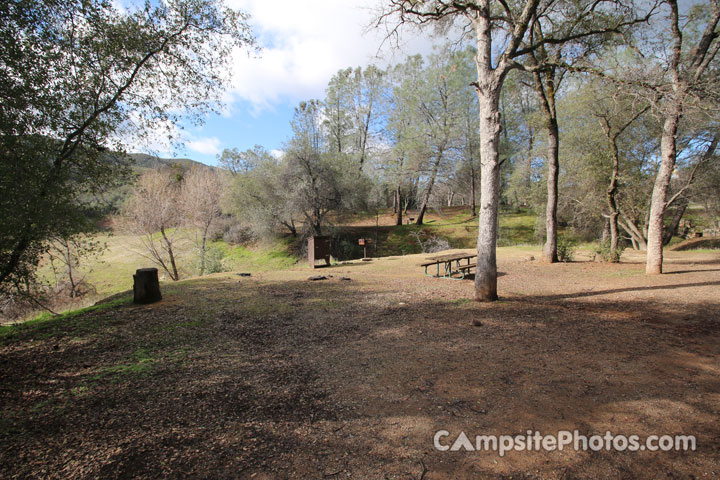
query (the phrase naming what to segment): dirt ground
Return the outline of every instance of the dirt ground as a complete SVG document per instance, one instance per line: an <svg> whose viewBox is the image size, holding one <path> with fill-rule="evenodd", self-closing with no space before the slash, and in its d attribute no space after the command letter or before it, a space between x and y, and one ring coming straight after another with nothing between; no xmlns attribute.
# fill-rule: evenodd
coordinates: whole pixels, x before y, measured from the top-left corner
<svg viewBox="0 0 720 480"><path fill-rule="evenodd" d="M719 478L720 466L720 253L667 252L665 275L645 277L642 256L628 252L620 265L597 264L582 258L571 264L544 265L527 258L538 251L514 248L499 251L501 301L486 305L472 302L473 282L426 278L418 265L426 256L399 257L341 265L312 272L308 267L247 277L228 274L163 286L164 301L150 306L125 305L15 332L0 342L0 478L213 478L295 479L642 478ZM521 435L530 430L552 435L559 430L577 430L582 434L697 435L697 450L661 452L575 451L512 451L501 457L494 451L437 451L432 442L437 430L449 431L448 444L458 435ZM325 281L308 281L311 274L333 275Z"/></svg>

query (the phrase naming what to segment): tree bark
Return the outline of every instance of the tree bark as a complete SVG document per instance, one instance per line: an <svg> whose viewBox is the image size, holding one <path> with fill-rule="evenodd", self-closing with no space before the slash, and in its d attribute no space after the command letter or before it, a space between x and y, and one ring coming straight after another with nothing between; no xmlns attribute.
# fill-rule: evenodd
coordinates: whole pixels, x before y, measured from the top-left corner
<svg viewBox="0 0 720 480"><path fill-rule="evenodd" d="M471 167L471 216L473 217L477 216L476 193L476 184L475 171L474 167Z"/></svg>
<svg viewBox="0 0 720 480"><path fill-rule="evenodd" d="M647 251L647 243L646 238L637 226L637 225L623 214L623 222L620 223L622 227L631 237L637 244L637 250L643 251Z"/></svg>
<svg viewBox="0 0 720 480"><path fill-rule="evenodd" d="M498 230L499 194L500 185L499 172L499 145L502 128L499 104L503 82L509 68L504 62L493 70L492 31L489 15L481 15L474 21L477 43L477 53L475 59L478 77L478 81L475 85L479 104L480 142L480 207L478 223L478 235L475 283L475 300L485 302L497 300L497 270L496 249ZM490 12L490 1L484 0L480 2L480 7Z"/></svg>
<svg viewBox="0 0 720 480"><path fill-rule="evenodd" d="M206 223L205 227L202 234L201 245L201 257L200 276L203 276L205 274L206 266L207 241L208 233L211 223Z"/></svg>
<svg viewBox="0 0 720 480"><path fill-rule="evenodd" d="M179 274L177 268L171 240L167 236L164 228L161 228L161 234L163 238L167 250L171 265L172 271L167 271L170 275L172 280L177 281L179 280Z"/></svg>
<svg viewBox="0 0 720 480"><path fill-rule="evenodd" d="M686 210L688 206L688 199L681 199L678 203L669 228L665 232L663 240L663 245L668 245L672 239L673 236L677 234L679 225Z"/></svg>
<svg viewBox="0 0 720 480"><path fill-rule="evenodd" d="M402 225L403 219L402 197L401 192L401 188L399 184L396 188L395 197L397 206L396 217L396 225Z"/></svg>
<svg viewBox="0 0 720 480"><path fill-rule="evenodd" d="M667 194L676 160L676 139L681 113L676 109L675 113L667 116L664 122L661 140L661 163L653 189L648 225L647 244L646 274L661 274L663 259L663 223Z"/></svg>
<svg viewBox="0 0 720 480"><path fill-rule="evenodd" d="M607 242L610 237L610 228L609 219L605 218L604 226L603 231L601 238L601 243L604 244Z"/></svg>
<svg viewBox="0 0 720 480"><path fill-rule="evenodd" d="M547 127L548 143L547 201L546 210L546 241L542 253L542 261L549 263L554 263L558 261L557 254L557 217L559 162L558 154L559 138L557 119L554 116L547 119L548 123Z"/></svg>
<svg viewBox="0 0 720 480"><path fill-rule="evenodd" d="M422 225L429 201L430 196L436 179L442 157L443 152L444 151L440 150L437 155L435 160L427 188L424 194L421 206L416 222L417 225Z"/></svg>
<svg viewBox="0 0 720 480"><path fill-rule="evenodd" d="M609 262L614 263L620 262L617 254L619 243L619 235L618 222L619 210L616 197L617 187L617 180L619 173L619 154L616 142L614 139L611 143L613 158L612 172L610 182L606 194L606 200L610 212L609 216L610 238L610 253Z"/></svg>
<svg viewBox="0 0 720 480"><path fill-rule="evenodd" d="M475 296L477 301L492 301L497 300L497 272L496 251L499 197L499 155L498 151L501 128L499 108L500 88L495 88L486 92L478 89L480 104L481 168L479 225L478 229L477 262L475 281Z"/></svg>
<svg viewBox="0 0 720 480"><path fill-rule="evenodd" d="M542 261L549 263L554 263L558 261L557 254L557 216L559 161L559 131L555 106L555 86L554 71L547 74L547 89L540 72L536 71L533 75L535 89L540 101L545 119L545 124L548 141L547 154L547 198L545 219L546 223L546 239L541 256Z"/></svg>

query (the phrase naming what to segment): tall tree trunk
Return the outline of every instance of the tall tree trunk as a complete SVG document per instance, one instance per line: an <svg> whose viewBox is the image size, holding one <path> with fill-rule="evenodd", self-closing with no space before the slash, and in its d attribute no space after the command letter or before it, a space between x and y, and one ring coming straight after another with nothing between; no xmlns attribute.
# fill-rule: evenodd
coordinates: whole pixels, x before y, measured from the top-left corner
<svg viewBox="0 0 720 480"><path fill-rule="evenodd" d="M206 266L207 241L208 233L211 224L207 223L204 228L202 235L201 244L201 257L200 276L203 276L205 274Z"/></svg>
<svg viewBox="0 0 720 480"><path fill-rule="evenodd" d="M497 272L496 251L499 198L499 143L501 128L499 108L500 87L488 91L478 90L480 105L481 169L479 225L478 229L477 262L475 281L475 295L477 301L492 301L497 300Z"/></svg>
<svg viewBox="0 0 720 480"><path fill-rule="evenodd" d="M474 21L477 43L477 52L475 58L478 80L475 85L479 106L480 166L480 207L478 223L478 235L475 286L475 297L477 301L497 301L497 271L496 248L498 232L498 218L500 191L500 177L499 146L502 127L499 104L503 82L508 70L506 63L493 69L492 29L489 14L480 16ZM490 9L490 0L482 0L477 4L489 13Z"/></svg>
<svg viewBox="0 0 720 480"><path fill-rule="evenodd" d="M667 116L664 123L661 141L661 164L657 175L652 194L650 212L648 224L647 244L646 274L661 274L663 259L663 222L666 205L667 194L676 160L676 138L680 116L679 108L674 113Z"/></svg>
<svg viewBox="0 0 720 480"><path fill-rule="evenodd" d="M619 154L616 142L612 141L611 143L613 158L612 172L610 182L606 194L606 200L610 212L609 216L610 238L610 253L609 262L616 263L620 260L617 254L619 243L619 235L618 222L619 210L616 198L617 186L617 180L619 173Z"/></svg>
<svg viewBox="0 0 720 480"><path fill-rule="evenodd" d="M558 154L559 138L557 119L553 117L547 119L548 123L547 127L548 143L547 201L546 210L546 241L542 253L542 261L549 263L553 263L558 261L557 254L557 217L559 162Z"/></svg>
<svg viewBox="0 0 720 480"><path fill-rule="evenodd" d="M397 206L396 217L396 225L402 225L403 219L402 197L401 192L401 188L399 184L396 188L395 197Z"/></svg>
<svg viewBox="0 0 720 480"><path fill-rule="evenodd" d="M557 216L559 161L559 132L555 104L555 93L556 87L554 70L545 74L545 81L539 71L533 72L534 85L543 113L548 142L547 155L547 185L546 222L546 239L541 256L542 261L549 263L557 262Z"/></svg>

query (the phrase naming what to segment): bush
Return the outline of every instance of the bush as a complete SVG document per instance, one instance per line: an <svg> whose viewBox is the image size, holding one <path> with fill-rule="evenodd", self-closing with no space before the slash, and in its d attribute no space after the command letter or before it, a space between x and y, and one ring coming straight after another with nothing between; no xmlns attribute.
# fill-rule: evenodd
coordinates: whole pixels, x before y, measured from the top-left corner
<svg viewBox="0 0 720 480"><path fill-rule="evenodd" d="M209 244L206 249L205 256L205 270L204 274L210 274L228 271L223 264L223 259L226 255L225 249L216 244ZM200 252L198 252L193 261L193 270L199 274L200 273L201 259Z"/></svg>
<svg viewBox="0 0 720 480"><path fill-rule="evenodd" d="M619 263L622 254L625 248L619 247L616 249L611 249L609 241L605 242L601 242L599 246L594 250L593 255L594 259L599 259L604 262L613 263Z"/></svg>
<svg viewBox="0 0 720 480"><path fill-rule="evenodd" d="M453 248L452 247L447 239L424 231L414 231L410 233L415 239L423 254L424 253L434 253L446 250Z"/></svg>
<svg viewBox="0 0 720 480"><path fill-rule="evenodd" d="M222 234L222 238L226 243L234 245L245 245L253 242L255 238L250 228L235 222L229 226Z"/></svg>
<svg viewBox="0 0 720 480"><path fill-rule="evenodd" d="M564 262L572 262L574 258L577 248L575 242L570 239L566 237L559 237L557 241L557 256L559 261Z"/></svg>

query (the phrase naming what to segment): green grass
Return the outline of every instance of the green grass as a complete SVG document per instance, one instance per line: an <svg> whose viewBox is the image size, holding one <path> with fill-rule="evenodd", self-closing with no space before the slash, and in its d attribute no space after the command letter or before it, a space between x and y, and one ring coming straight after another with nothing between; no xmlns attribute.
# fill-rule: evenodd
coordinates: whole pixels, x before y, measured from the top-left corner
<svg viewBox="0 0 720 480"><path fill-rule="evenodd" d="M475 248L477 243L478 219L469 215L469 208L454 207L447 212L432 212L424 225L406 224L398 226L381 226L376 229L375 225L338 227L339 234L346 241L355 243L358 238L377 238L377 244L368 249L368 254L375 257L394 256L423 253L415 235L420 234L422 239L426 240L433 236L446 240L452 248L464 249ZM498 246L537 245L538 243L534 236L536 216L528 211L500 213L500 228ZM358 258L363 250L358 250L353 258ZM387 216L391 212L384 212L382 216Z"/></svg>
<svg viewBox="0 0 720 480"><path fill-rule="evenodd" d="M222 261L223 266L226 271L241 271L253 272L279 270L286 269L297 263L298 259L289 252L289 241L285 240L251 249L238 245L229 245L223 242L216 242L212 243L225 252Z"/></svg>
<svg viewBox="0 0 720 480"><path fill-rule="evenodd" d="M500 229L498 242L498 246L509 246L535 244L538 243L535 237L535 228L536 216L527 212L519 213L506 213L500 215Z"/></svg>
<svg viewBox="0 0 720 480"><path fill-rule="evenodd" d="M89 378L90 383L105 379L116 381L122 380L124 377L143 376L150 373L156 360L145 348L139 348L130 357L128 362L104 367L99 370L98 373Z"/></svg>

